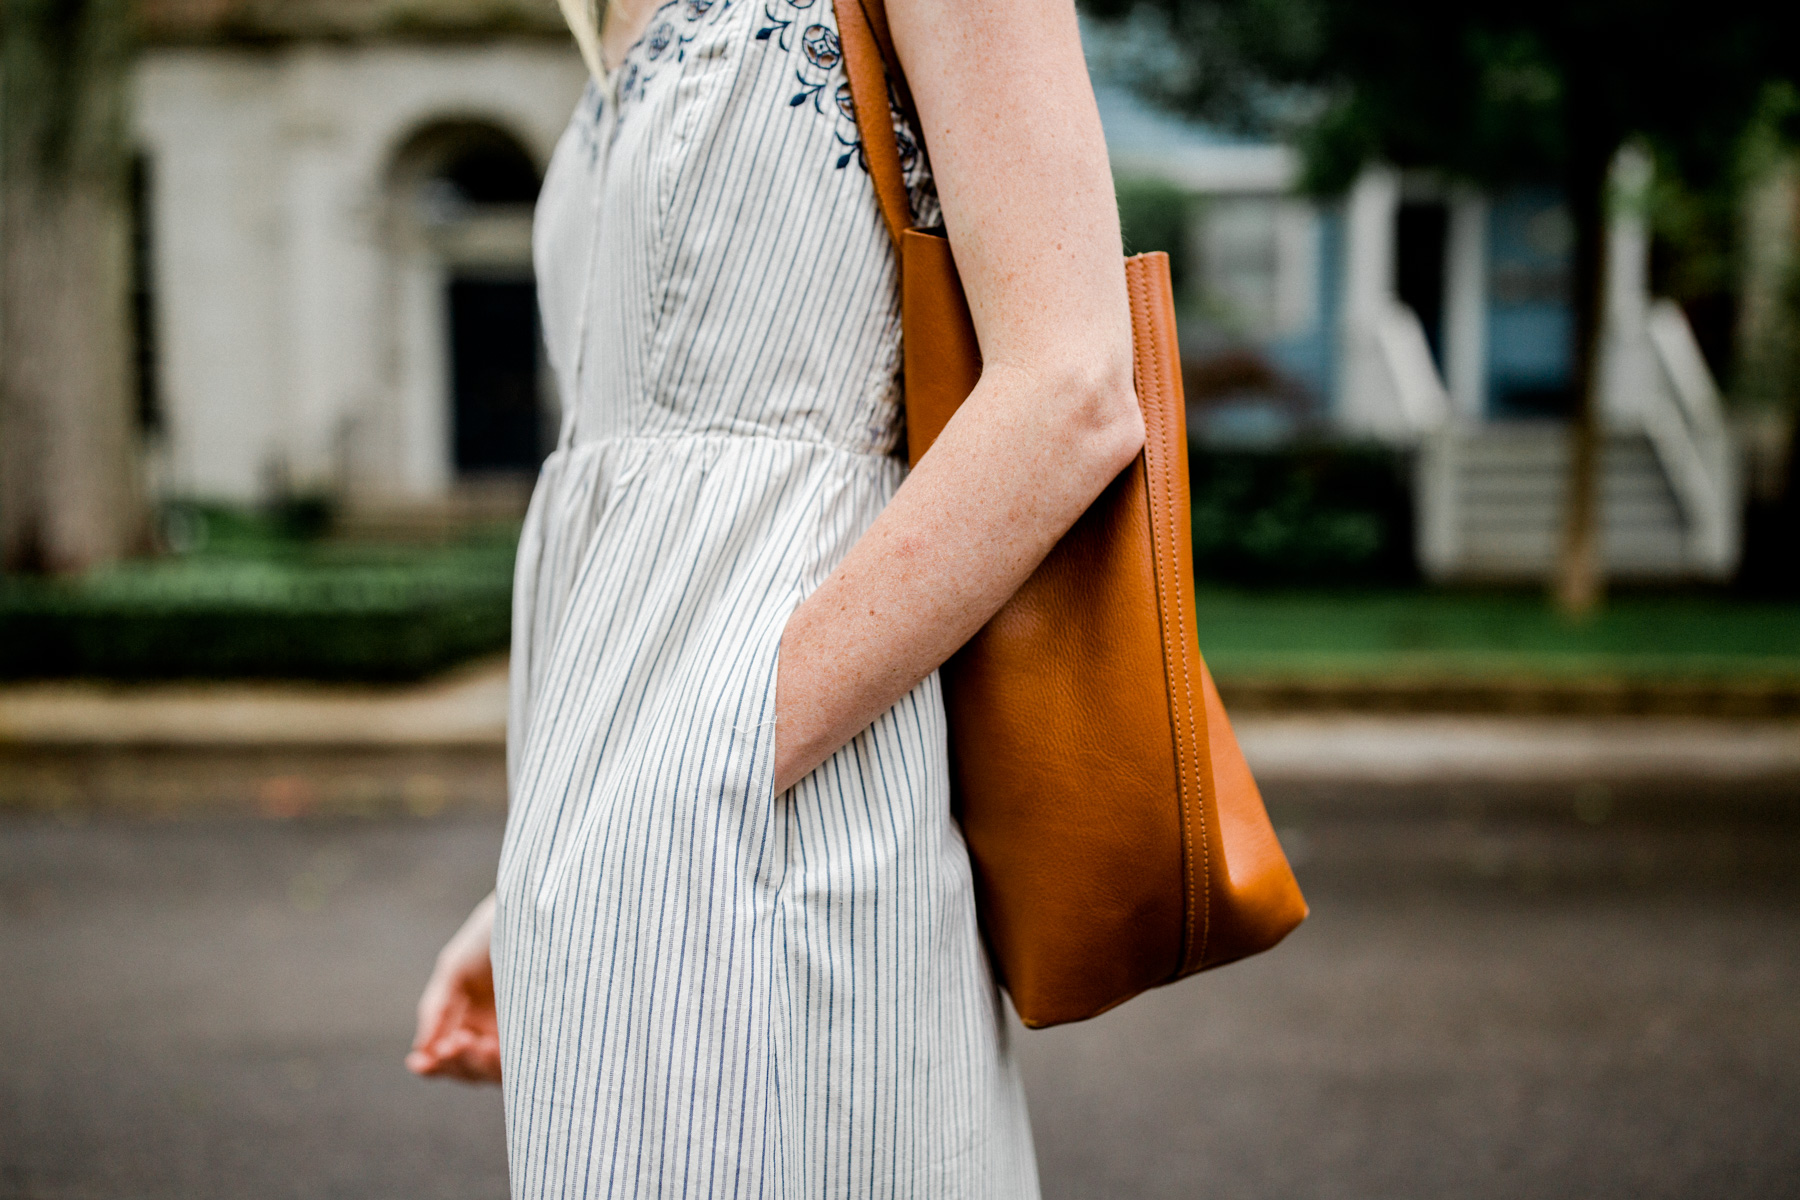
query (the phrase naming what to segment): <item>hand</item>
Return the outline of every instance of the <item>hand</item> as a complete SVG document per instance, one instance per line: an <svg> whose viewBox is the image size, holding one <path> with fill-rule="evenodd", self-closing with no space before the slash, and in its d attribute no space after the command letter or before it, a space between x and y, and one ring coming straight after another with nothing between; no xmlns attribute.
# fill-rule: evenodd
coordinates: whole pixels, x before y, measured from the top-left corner
<svg viewBox="0 0 1800 1200"><path fill-rule="evenodd" d="M501 1070L491 951L495 904L492 894L474 909L468 919L440 952L418 1006L418 1024L413 1046L405 1065L418 1075L446 1077L471 1082L500 1082Z"/></svg>

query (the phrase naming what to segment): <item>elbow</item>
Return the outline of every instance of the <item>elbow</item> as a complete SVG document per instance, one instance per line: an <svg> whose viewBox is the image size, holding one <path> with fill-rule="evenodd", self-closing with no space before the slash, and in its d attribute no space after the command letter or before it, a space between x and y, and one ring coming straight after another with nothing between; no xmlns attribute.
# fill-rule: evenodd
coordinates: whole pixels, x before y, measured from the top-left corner
<svg viewBox="0 0 1800 1200"><path fill-rule="evenodd" d="M1065 368L1060 374L1058 393L1064 400L1071 449L1109 479L1130 464L1144 447L1146 434L1142 411L1135 390L1130 355L1099 355Z"/></svg>

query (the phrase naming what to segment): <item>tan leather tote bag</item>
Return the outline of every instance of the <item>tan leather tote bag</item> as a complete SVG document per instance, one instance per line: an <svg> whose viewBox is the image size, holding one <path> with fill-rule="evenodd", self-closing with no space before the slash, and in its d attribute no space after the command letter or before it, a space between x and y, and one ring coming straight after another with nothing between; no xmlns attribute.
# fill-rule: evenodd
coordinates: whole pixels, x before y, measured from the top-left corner
<svg viewBox="0 0 1800 1200"><path fill-rule="evenodd" d="M955 805L974 866L980 916L996 969L1026 1025L1040 1027L1092 1017L1152 987L1270 948L1308 913L1196 642L1184 404L1167 257L1158 253L1127 258L1137 389L1147 429L1145 451L1102 494L1009 602L943 669ZM890 81L897 104L912 107L879 0L834 0L865 161L901 260L906 414L910 459L919 460L981 374L980 351L947 239L914 227L890 110Z"/></svg>

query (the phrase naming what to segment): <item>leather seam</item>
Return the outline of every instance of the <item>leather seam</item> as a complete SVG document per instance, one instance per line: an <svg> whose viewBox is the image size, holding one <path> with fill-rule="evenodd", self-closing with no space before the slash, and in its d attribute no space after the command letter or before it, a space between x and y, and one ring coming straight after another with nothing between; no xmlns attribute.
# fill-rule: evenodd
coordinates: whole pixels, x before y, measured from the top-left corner
<svg viewBox="0 0 1800 1200"><path fill-rule="evenodd" d="M1192 644L1187 638L1185 623L1185 606L1181 598L1182 584L1180 532L1180 512L1176 502L1177 483L1172 469L1167 474L1170 491L1168 510L1172 589L1177 628L1181 636L1179 656L1185 694L1190 746L1194 760L1194 788L1200 837L1202 895L1199 946L1188 966L1195 969L1204 962L1210 939L1210 852L1209 831L1204 808L1207 798L1205 784L1206 774L1201 735L1196 725L1196 704L1193 691L1193 678L1186 654ZM1203 707L1199 719L1205 720Z"/></svg>
<svg viewBox="0 0 1800 1200"><path fill-rule="evenodd" d="M1177 964L1176 977L1185 974L1193 958L1196 929L1196 894L1194 864L1194 815L1190 809L1188 747L1182 738L1181 713L1171 713L1171 730L1175 744L1185 869L1183 952ZM1147 432L1146 449L1153 447L1160 468L1156 473L1156 491L1171 514L1171 537L1176 530L1165 442L1168 434L1159 403L1144 404L1140 396L1140 405L1157 424L1153 434ZM1154 555L1158 575L1157 588L1165 632L1174 625L1178 640L1186 635L1179 611L1171 615L1170 591L1176 588L1170 561L1173 547L1165 540ZM1169 647L1165 638L1165 666L1172 704L1182 702L1175 692L1178 668L1191 730L1192 681L1187 678L1183 641L1176 643L1174 661L1169 661ZM1150 313L1151 299L1142 265L1128 271L1128 280L1145 320L1146 341L1152 340L1155 328ZM1154 346L1144 346L1134 337L1134 351L1140 384L1154 388L1159 398L1163 383L1155 373ZM1150 513L1153 540L1157 529L1156 512ZM1146 453L1146 470L1149 474L1151 454Z"/></svg>
<svg viewBox="0 0 1800 1200"><path fill-rule="evenodd" d="M1173 470L1174 446L1165 446L1164 480L1167 491L1166 513L1169 524L1168 552L1171 596L1179 642L1177 653L1185 698L1185 714L1188 725L1188 748L1193 764L1193 797L1198 806L1195 813L1201 862L1198 904L1199 946L1187 966L1196 967L1204 961L1210 938L1210 848L1205 808L1204 765L1202 761L1192 677L1186 653L1190 646L1185 627L1185 607L1181 601L1182 581L1180 567L1180 515L1176 501L1177 482ZM1165 424L1163 431L1166 441L1172 433ZM1189 858L1191 863L1194 851L1190 843Z"/></svg>

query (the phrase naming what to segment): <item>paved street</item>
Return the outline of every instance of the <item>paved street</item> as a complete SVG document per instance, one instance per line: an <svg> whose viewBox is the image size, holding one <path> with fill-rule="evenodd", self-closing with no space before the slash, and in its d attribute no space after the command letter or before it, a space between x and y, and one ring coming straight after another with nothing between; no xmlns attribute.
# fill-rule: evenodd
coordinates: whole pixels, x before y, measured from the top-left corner
<svg viewBox="0 0 1800 1200"><path fill-rule="evenodd" d="M1800 1187L1800 806L1787 794L1665 781L1660 790L1533 785L1344 792L1293 784L1272 797L1316 915L1275 953L1136 1001L1093 1024L1021 1036L1047 1197L1795 1197ZM0 819L0 1008L7 1022L0 1059L0 1197L501 1197L506 1185L497 1095L410 1079L400 1066L417 988L437 946L491 879L498 819L454 811L434 819Z"/></svg>

